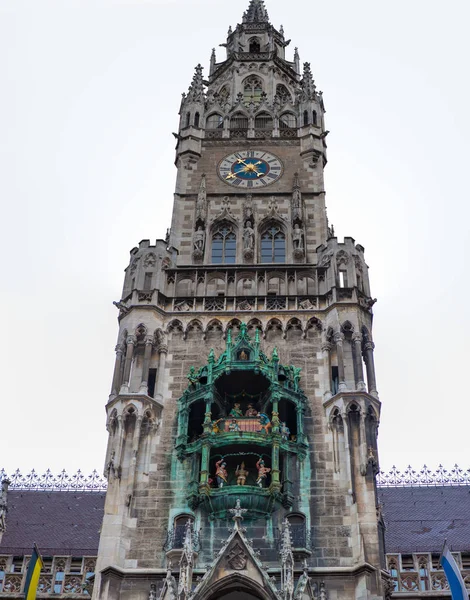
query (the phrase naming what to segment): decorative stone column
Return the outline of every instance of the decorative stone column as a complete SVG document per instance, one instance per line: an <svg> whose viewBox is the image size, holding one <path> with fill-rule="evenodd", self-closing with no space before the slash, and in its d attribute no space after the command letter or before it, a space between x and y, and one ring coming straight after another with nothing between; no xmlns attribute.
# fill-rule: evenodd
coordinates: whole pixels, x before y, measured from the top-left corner
<svg viewBox="0 0 470 600"><path fill-rule="evenodd" d="M200 482L200 487L207 488L209 487L208 478L209 480L209 467L210 451L211 445L209 441L205 441L202 445L201 459Z"/></svg>
<svg viewBox="0 0 470 600"><path fill-rule="evenodd" d="M356 380L355 382L357 391L366 391L366 386L364 380L362 358L362 336L360 333L356 333L353 335L354 351L355 366L356 376Z"/></svg>
<svg viewBox="0 0 470 600"><path fill-rule="evenodd" d="M159 344L161 345L158 347L159 359L158 375L156 396L159 400L163 400L164 382L165 370L166 358L168 351L168 346L164 344Z"/></svg>
<svg viewBox="0 0 470 600"><path fill-rule="evenodd" d="M297 441L298 443L302 443L304 442L303 419L303 415L305 411L303 406L299 405L296 405L296 411L297 433Z"/></svg>
<svg viewBox="0 0 470 600"><path fill-rule="evenodd" d="M140 387L140 393L148 394L148 379L150 362L153 346L153 338L149 336L146 338L145 345L144 357L142 371L142 375Z"/></svg>
<svg viewBox="0 0 470 600"><path fill-rule="evenodd" d="M371 341L367 341L364 345L364 358L366 366L367 377L369 394L378 397L378 393L376 387L376 381L375 370L374 357L373 353L375 348L375 344Z"/></svg>
<svg viewBox="0 0 470 600"><path fill-rule="evenodd" d="M129 388L130 374L136 340L135 336L129 336L126 341L127 347L124 369L123 380L120 393L129 393Z"/></svg>
<svg viewBox="0 0 470 600"><path fill-rule="evenodd" d="M272 446L272 456L271 487L272 489L276 488L280 490L281 486L280 481L279 456L279 439L273 439Z"/></svg>
<svg viewBox="0 0 470 600"><path fill-rule="evenodd" d="M344 357L344 350L343 346L344 338L344 334L341 332L337 332L334 336L334 342L335 340L337 354L338 366L339 385L338 392L342 392L347 391L347 387L345 378Z"/></svg>
<svg viewBox="0 0 470 600"><path fill-rule="evenodd" d="M324 399L327 400L332 397L331 382L331 354L332 344L329 342L325 342L322 346L323 364L325 373L324 382L325 389L324 394Z"/></svg>
<svg viewBox="0 0 470 600"><path fill-rule="evenodd" d="M119 392L121 384L120 378L121 378L122 359L123 353L123 347L121 343L115 347L116 355L115 366L114 370L111 394L112 395L116 396Z"/></svg>

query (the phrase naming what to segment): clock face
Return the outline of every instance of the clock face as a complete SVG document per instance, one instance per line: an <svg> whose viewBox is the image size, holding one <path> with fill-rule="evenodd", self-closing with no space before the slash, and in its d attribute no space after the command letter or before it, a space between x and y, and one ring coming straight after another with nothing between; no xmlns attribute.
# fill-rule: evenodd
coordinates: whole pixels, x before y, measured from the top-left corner
<svg viewBox="0 0 470 600"><path fill-rule="evenodd" d="M262 188L279 180L283 172L283 166L281 160L273 154L259 150L248 150L234 153L221 160L217 168L219 177L226 183L235 187L252 189L257 188Z"/></svg>

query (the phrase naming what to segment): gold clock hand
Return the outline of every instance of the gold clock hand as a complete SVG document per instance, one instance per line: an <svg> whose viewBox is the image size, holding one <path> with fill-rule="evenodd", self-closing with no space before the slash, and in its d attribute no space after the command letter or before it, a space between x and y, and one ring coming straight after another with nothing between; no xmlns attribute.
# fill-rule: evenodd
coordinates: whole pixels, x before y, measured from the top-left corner
<svg viewBox="0 0 470 600"><path fill-rule="evenodd" d="M226 177L226 179L231 179L235 178L235 174L231 172L232 173L229 173Z"/></svg>

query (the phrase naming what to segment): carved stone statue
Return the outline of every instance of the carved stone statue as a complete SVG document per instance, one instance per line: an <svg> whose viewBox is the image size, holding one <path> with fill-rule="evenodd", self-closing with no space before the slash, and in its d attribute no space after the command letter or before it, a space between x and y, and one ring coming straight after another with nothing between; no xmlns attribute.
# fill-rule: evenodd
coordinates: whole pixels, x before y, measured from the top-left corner
<svg viewBox="0 0 470 600"><path fill-rule="evenodd" d="M157 600L157 588L156 584L151 584L148 598L150 599L148 600Z"/></svg>
<svg viewBox="0 0 470 600"><path fill-rule="evenodd" d="M194 234L193 240L194 248L194 252L200 254L202 254L204 250L205 234L202 227L203 226L199 226L197 231Z"/></svg>
<svg viewBox="0 0 470 600"><path fill-rule="evenodd" d="M302 227L301 229L298 223L294 225L293 236L293 242L294 250L303 250L304 248L304 242L303 238L304 234Z"/></svg>
<svg viewBox="0 0 470 600"><path fill-rule="evenodd" d="M250 250L254 250L255 233L253 228L252 227L251 221L247 221L246 226L243 233L244 247L245 250L249 249Z"/></svg>
<svg viewBox="0 0 470 600"><path fill-rule="evenodd" d="M7 493L10 482L8 479L4 479L1 484L0 501L0 532L5 532L5 524L7 509Z"/></svg>

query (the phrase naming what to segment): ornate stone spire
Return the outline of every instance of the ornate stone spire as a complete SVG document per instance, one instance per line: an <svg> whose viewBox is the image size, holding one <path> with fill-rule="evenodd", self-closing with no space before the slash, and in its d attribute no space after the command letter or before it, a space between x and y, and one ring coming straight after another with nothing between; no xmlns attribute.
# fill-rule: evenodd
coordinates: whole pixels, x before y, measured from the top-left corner
<svg viewBox="0 0 470 600"><path fill-rule="evenodd" d="M6 523L7 503L7 497L8 487L10 483L9 479L5 479L1 482L0 501L0 540L1 538L1 534L5 531L6 527Z"/></svg>
<svg viewBox="0 0 470 600"><path fill-rule="evenodd" d="M301 82L302 88L302 100L313 100L315 97L315 93L316 87L313 78L310 66L310 63L306 62L304 65L303 77Z"/></svg>
<svg viewBox="0 0 470 600"><path fill-rule="evenodd" d="M189 88L188 93L186 97L186 102L204 102L204 84L202 72L203 68L199 63L195 69L195 71L192 82Z"/></svg>
<svg viewBox="0 0 470 600"><path fill-rule="evenodd" d="M292 542L290 529L290 525L287 519L285 519L282 524L281 537L281 547L280 554L282 569L282 578L281 597L285 600L292 600L294 593L294 560L292 548Z"/></svg>
<svg viewBox="0 0 470 600"><path fill-rule="evenodd" d="M250 4L247 10L243 16L243 23L269 23L269 17L266 9L264 5L264 0L250 0Z"/></svg>

